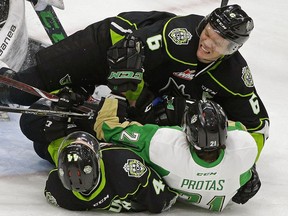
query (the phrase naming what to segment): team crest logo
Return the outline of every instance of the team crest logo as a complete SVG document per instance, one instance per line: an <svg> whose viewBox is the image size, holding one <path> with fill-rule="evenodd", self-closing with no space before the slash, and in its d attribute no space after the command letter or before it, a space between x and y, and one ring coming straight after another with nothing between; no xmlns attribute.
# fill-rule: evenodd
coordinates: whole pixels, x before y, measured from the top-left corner
<svg viewBox="0 0 288 216"><path fill-rule="evenodd" d="M192 34L185 28L175 28L177 29L173 29L168 35L171 40L177 45L187 45L191 39L192 38Z"/></svg>
<svg viewBox="0 0 288 216"><path fill-rule="evenodd" d="M173 72L173 74L174 76L179 78L182 79L190 81L194 78L195 74L195 70L192 70L192 71L189 69L188 69L183 72Z"/></svg>
<svg viewBox="0 0 288 216"><path fill-rule="evenodd" d="M62 78L61 78L59 82L61 85L65 85L70 84L72 83L71 78L69 74L67 74Z"/></svg>
<svg viewBox="0 0 288 216"><path fill-rule="evenodd" d="M132 177L139 178L144 175L144 174L147 170L147 168L139 161L135 159L128 159L126 164L125 162L123 169L127 172L129 177Z"/></svg>
<svg viewBox="0 0 288 216"><path fill-rule="evenodd" d="M244 82L244 84L248 87L253 87L254 85L253 79L249 68L247 65L246 67L242 68L242 77L241 77Z"/></svg>

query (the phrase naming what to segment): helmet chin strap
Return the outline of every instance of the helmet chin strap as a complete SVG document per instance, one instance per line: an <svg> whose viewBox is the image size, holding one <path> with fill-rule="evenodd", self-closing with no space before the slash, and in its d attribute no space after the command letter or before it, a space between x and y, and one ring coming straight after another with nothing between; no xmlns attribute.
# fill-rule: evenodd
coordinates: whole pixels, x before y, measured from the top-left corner
<svg viewBox="0 0 288 216"><path fill-rule="evenodd" d="M200 60L202 59L197 58L199 62L200 61L202 63L207 64L212 63L223 57L225 55L223 55L219 57L215 57L214 59L204 59Z"/></svg>
<svg viewBox="0 0 288 216"><path fill-rule="evenodd" d="M219 57L213 61L208 65L200 71L195 74L195 78L200 75L203 74L205 74L208 70L210 68L216 63L219 61L223 60L223 58L224 60L226 56L222 55L223 56ZM201 62L200 59L199 61Z"/></svg>

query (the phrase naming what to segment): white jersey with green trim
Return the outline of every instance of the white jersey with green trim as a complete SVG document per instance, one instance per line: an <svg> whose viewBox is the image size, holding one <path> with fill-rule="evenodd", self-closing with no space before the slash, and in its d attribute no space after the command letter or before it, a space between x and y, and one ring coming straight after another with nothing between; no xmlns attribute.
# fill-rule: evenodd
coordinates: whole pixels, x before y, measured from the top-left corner
<svg viewBox="0 0 288 216"><path fill-rule="evenodd" d="M186 136L184 132L167 128L160 128L154 135L150 143L149 153L150 161L168 172L164 179L169 186L181 192L181 199L204 208L216 211L222 211L241 186L249 180L251 176L250 169L253 165L255 161L257 153L257 147L255 142L251 135L247 132L238 130L228 131L228 135L226 149L221 154L217 161L210 163L205 162L198 157L193 150L189 152L189 145L187 145Z"/></svg>
<svg viewBox="0 0 288 216"><path fill-rule="evenodd" d="M201 207L215 211L222 211L240 187L246 183L251 177L251 173L250 169L256 161L257 153L257 145L251 134L243 130L244 129L239 122L229 122L226 144L226 149L222 150L217 160L213 162L209 163L202 160L197 156L194 150L188 142L185 134L180 127L163 127L151 124L142 125L136 122L131 121L119 122L120 118L117 115L119 107L118 100L111 98L107 98L98 114L94 127L98 139L101 139L131 148L144 159L147 164L154 169L166 182L170 187L180 192L181 199Z"/></svg>

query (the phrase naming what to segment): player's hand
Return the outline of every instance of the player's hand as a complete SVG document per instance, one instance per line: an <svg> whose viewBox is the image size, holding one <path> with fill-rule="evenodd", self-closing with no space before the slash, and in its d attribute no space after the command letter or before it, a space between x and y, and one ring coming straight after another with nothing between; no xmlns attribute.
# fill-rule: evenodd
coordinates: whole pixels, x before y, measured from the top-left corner
<svg viewBox="0 0 288 216"><path fill-rule="evenodd" d="M252 171L252 175L250 180L238 190L238 191L234 196L232 199L233 202L240 204L244 204L256 194L259 190L261 186L261 182L258 175L255 165L254 165L251 170Z"/></svg>
<svg viewBox="0 0 288 216"><path fill-rule="evenodd" d="M133 36L128 35L127 37L117 43L108 50L107 55L108 62L110 71L108 78L108 87L114 92L125 92L129 90L135 91L137 89L137 85L143 80L144 67L143 69L144 53L144 48L143 44L140 40Z"/></svg>
<svg viewBox="0 0 288 216"><path fill-rule="evenodd" d="M72 109L74 107L76 107L83 104L85 99L84 96L81 95L73 92L70 88L66 87L62 88L57 95L59 96L59 100L58 102L54 104L54 110L68 111Z"/></svg>

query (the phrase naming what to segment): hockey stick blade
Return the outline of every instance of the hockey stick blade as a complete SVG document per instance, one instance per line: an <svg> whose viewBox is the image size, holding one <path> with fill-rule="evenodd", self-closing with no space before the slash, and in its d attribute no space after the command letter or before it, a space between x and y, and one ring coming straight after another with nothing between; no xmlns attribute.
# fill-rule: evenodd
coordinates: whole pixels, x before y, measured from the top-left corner
<svg viewBox="0 0 288 216"><path fill-rule="evenodd" d="M31 86L27 84L13 79L2 75L0 75L0 83L7 84L5 85L10 86L25 92L39 97L42 98L44 98L53 102L58 102L59 98L58 96L52 94L39 89L35 87ZM73 109L86 113L93 113L94 111L94 110L88 107L84 106L76 106L78 107L73 107Z"/></svg>
<svg viewBox="0 0 288 216"><path fill-rule="evenodd" d="M35 109L17 108L4 106L0 106L0 111L10 112L15 113L29 114L41 116L48 116L61 117L65 117L84 118L89 118L87 119L93 118L93 113L85 113L67 112L61 111L47 110Z"/></svg>

